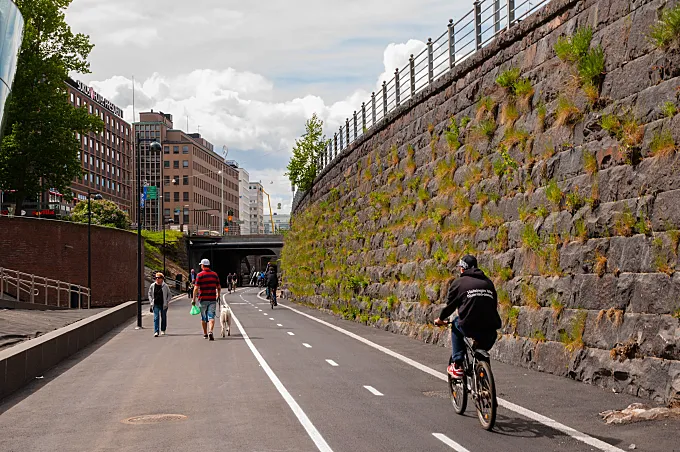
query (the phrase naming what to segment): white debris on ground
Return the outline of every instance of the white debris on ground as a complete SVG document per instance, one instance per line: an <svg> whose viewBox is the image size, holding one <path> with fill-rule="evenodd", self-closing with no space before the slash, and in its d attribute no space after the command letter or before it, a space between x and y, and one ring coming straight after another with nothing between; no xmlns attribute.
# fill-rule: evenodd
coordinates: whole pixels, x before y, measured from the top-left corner
<svg viewBox="0 0 680 452"><path fill-rule="evenodd" d="M623 410L609 410L600 413L606 424L622 424L645 421L666 419L671 418L676 418L680 419L680 408L653 407L640 403L633 403Z"/></svg>

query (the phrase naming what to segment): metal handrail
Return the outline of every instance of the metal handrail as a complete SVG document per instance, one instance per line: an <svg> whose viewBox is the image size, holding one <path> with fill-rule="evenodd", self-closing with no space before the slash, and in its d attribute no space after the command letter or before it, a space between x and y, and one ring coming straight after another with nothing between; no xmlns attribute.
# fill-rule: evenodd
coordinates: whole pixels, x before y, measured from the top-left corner
<svg viewBox="0 0 680 452"><path fill-rule="evenodd" d="M362 103L361 111L355 111L352 118L347 118L345 122L328 142L324 152L318 156L317 167L322 170L357 139L375 127L392 111L430 85L437 79L492 42L505 30L509 29L552 0L475 0L473 9L456 21L450 20L446 31L433 41L429 38L424 49L416 55L412 55L407 66L395 69L395 75L389 80L384 82L378 92L374 92L369 100ZM293 204L294 211L301 197L296 194Z"/></svg>
<svg viewBox="0 0 680 452"><path fill-rule="evenodd" d="M30 303L37 304L36 300L41 297L41 290L45 306L49 306L49 300L56 295L56 306L61 307L61 300L62 292L66 293L66 307L70 307L69 296L73 293L78 294L78 309L83 309L83 297L87 298L87 309L91 309L91 289L82 286L58 280L56 280L18 271L0 267L0 298L6 293L14 298L18 301L26 300Z"/></svg>

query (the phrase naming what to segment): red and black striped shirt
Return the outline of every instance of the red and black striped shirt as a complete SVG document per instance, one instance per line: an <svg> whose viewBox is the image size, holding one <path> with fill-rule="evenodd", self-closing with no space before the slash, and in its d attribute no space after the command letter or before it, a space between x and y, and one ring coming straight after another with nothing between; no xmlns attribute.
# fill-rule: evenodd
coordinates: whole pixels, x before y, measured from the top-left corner
<svg viewBox="0 0 680 452"><path fill-rule="evenodd" d="M196 276L195 284L198 288L198 297L199 301L217 301L217 291L218 287L221 287L218 274L210 270L203 270Z"/></svg>

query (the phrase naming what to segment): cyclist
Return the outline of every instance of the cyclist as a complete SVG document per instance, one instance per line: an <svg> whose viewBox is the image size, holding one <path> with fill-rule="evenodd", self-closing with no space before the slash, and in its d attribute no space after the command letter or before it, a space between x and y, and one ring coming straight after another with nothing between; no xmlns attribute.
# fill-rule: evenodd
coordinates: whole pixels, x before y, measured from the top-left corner
<svg viewBox="0 0 680 452"><path fill-rule="evenodd" d="M269 292L270 298L274 306L277 306L276 293L278 286L278 281L277 270L276 266L271 266L269 269L269 273L267 276L267 287Z"/></svg>
<svg viewBox="0 0 680 452"><path fill-rule="evenodd" d="M463 377L463 361L465 354L465 348L464 337L472 338L476 343L475 347L489 351L497 339L497 330L503 326L497 310L497 294L493 282L479 269L476 257L468 254L460 259L457 265L461 276L452 282L448 290L447 303L434 323L439 326L445 325L445 320L452 315L457 308L458 316L451 322L452 356L453 364L447 367L447 372L453 377L459 379Z"/></svg>

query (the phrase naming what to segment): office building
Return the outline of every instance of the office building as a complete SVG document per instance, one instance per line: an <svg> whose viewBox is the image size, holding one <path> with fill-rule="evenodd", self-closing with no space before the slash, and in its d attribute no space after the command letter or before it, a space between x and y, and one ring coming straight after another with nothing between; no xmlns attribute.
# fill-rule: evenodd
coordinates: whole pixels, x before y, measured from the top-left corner
<svg viewBox="0 0 680 452"><path fill-rule="evenodd" d="M281 214L273 213L273 220L275 231L272 233L277 234L281 234L282 232L290 229L290 214ZM267 218L264 222L264 234L272 234L271 218Z"/></svg>
<svg viewBox="0 0 680 452"><path fill-rule="evenodd" d="M241 235L250 235L251 233L249 211L250 213L250 190L249 173L243 168L239 168L239 212L241 213L240 224L240 231Z"/></svg>
<svg viewBox="0 0 680 452"><path fill-rule="evenodd" d="M214 146L197 133L188 133L173 128L173 115L153 111L140 113L140 121L134 125L143 140L154 139L161 144L162 150L159 154L149 151L149 142L142 141L142 183L157 186L158 200L147 200L142 219L145 228L157 229L162 227L162 219L173 228L200 235L221 234L223 230L222 217L226 223L230 214L235 225L229 228L228 234L238 234L239 197L238 169L226 163L222 157L214 152Z"/></svg>
<svg viewBox="0 0 680 452"><path fill-rule="evenodd" d="M250 231L251 234L264 234L264 220L263 216L264 204L263 200L264 196L264 192L262 184L259 182L251 182L249 184L249 199L250 207L249 211Z"/></svg>
<svg viewBox="0 0 680 452"><path fill-rule="evenodd" d="M9 0L0 0L0 27L2 38L2 45L0 45L0 138L2 137L5 103L10 93L16 70L19 51L21 44L24 21L22 16L14 2Z"/></svg>

